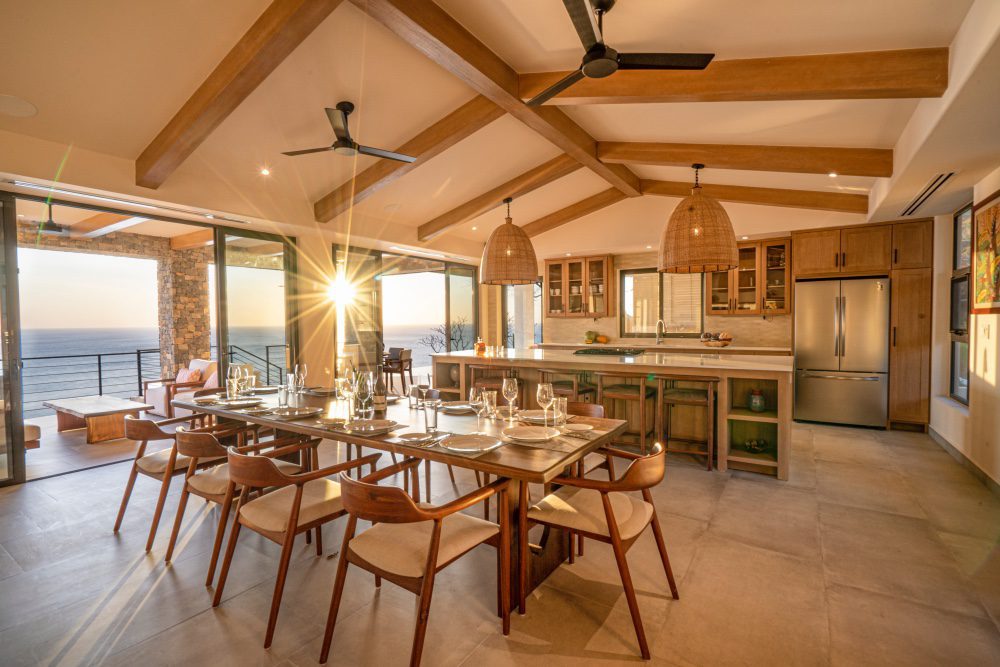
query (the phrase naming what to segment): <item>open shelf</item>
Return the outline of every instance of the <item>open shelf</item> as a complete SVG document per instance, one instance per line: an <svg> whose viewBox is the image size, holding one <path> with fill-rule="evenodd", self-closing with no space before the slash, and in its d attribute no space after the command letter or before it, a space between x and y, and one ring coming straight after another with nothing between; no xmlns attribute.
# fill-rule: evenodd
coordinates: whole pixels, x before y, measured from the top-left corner
<svg viewBox="0 0 1000 667"><path fill-rule="evenodd" d="M752 465L757 465L777 468L778 464L777 460L769 456L765 453L754 453L743 450L739 450L736 454L730 453L726 460L730 463L742 463Z"/></svg>
<svg viewBox="0 0 1000 667"><path fill-rule="evenodd" d="M769 423L778 423L777 410L766 410L763 412L754 412L746 408L731 408L728 413L729 418L738 420Z"/></svg>

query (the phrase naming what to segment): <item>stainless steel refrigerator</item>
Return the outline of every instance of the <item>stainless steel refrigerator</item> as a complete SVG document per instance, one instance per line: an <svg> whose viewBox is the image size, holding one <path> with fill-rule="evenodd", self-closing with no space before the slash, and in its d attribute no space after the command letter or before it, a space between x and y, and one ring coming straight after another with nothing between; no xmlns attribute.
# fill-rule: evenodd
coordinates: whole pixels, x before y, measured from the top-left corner
<svg viewBox="0 0 1000 667"><path fill-rule="evenodd" d="M890 294L888 278L866 278L805 281L796 283L794 314L795 394L794 419L880 427L886 426L888 405L889 317Z"/></svg>

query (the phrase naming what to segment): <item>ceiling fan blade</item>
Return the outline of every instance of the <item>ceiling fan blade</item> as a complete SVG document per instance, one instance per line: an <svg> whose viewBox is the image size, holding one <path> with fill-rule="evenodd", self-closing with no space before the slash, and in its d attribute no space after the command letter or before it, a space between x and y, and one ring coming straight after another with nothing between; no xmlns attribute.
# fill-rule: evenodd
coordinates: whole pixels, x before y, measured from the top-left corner
<svg viewBox="0 0 1000 667"><path fill-rule="evenodd" d="M585 76L582 69L578 69L547 89L538 94L527 102L527 106L538 106L543 104L550 99L571 86L580 80Z"/></svg>
<svg viewBox="0 0 1000 667"><path fill-rule="evenodd" d="M290 156L295 156L314 153L323 152L327 151L332 150L333 146L327 146L327 147L307 149L285 152L283 152L283 155Z"/></svg>
<svg viewBox="0 0 1000 667"><path fill-rule="evenodd" d="M603 38L595 12L590 0L563 0L565 7L586 51L598 43L603 43Z"/></svg>
<svg viewBox="0 0 1000 667"><path fill-rule="evenodd" d="M704 70L713 59L715 54L677 53L621 53L618 57L619 69L624 70Z"/></svg>
<svg viewBox="0 0 1000 667"><path fill-rule="evenodd" d="M358 144L357 151L362 154L376 157L385 158L410 163L414 162L417 158L399 153L367 146L359 145Z"/></svg>
<svg viewBox="0 0 1000 667"><path fill-rule="evenodd" d="M336 137L340 140L352 141L348 130L347 117L347 113L335 108L326 108L325 110Z"/></svg>

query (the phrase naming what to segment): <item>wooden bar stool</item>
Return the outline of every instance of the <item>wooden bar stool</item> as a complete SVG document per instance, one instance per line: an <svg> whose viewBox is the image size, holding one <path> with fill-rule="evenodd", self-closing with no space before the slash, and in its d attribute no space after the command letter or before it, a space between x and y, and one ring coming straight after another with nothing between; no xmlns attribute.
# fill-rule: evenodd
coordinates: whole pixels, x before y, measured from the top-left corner
<svg viewBox="0 0 1000 667"><path fill-rule="evenodd" d="M502 396L502 386L504 378L517 378L517 372L512 369L504 369L486 365L470 365L470 387L497 391L498 397L498 406L504 400ZM522 409L526 408L525 401L525 381L518 380L518 389L517 405Z"/></svg>
<svg viewBox="0 0 1000 667"><path fill-rule="evenodd" d="M539 375L541 383L548 382L552 384L554 393L558 396L566 396L570 402L596 402L596 395L597 389L595 385L584 381L581 374L555 373L548 371L540 371ZM565 375L570 375L569 379L554 379Z"/></svg>
<svg viewBox="0 0 1000 667"><path fill-rule="evenodd" d="M646 375L597 372L597 401L605 407L611 418L622 418L616 416L615 403L612 404L612 409L608 410L605 401L623 401L626 407L624 420L628 418L627 407L629 401L638 403L639 421L639 431L626 431L623 435L633 436L637 437L641 452L645 454L647 450L647 438L649 434L655 432L655 424L653 429L647 429L647 404L649 400L655 400L656 394L656 388L649 385ZM630 444L616 440L614 444ZM634 383L628 383L629 380L638 380Z"/></svg>
<svg viewBox="0 0 1000 667"><path fill-rule="evenodd" d="M706 457L706 470L712 470L715 433L715 390L719 380L715 378L672 376L660 376L658 380L658 396L656 414L656 433L662 437L666 452L682 453ZM672 422L671 415L674 406L690 406L702 409L704 417L704 427L705 439L672 436L671 431ZM678 387L677 382L697 383L700 387ZM699 448L671 445L671 443L684 443L703 446Z"/></svg>

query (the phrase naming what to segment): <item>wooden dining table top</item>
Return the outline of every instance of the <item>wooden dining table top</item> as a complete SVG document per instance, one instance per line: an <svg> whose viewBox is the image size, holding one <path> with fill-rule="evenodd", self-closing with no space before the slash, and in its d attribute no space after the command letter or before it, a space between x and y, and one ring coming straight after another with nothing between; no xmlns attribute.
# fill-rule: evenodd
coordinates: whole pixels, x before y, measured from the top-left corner
<svg viewBox="0 0 1000 667"><path fill-rule="evenodd" d="M322 414L300 419L287 420L267 414L257 415L215 404L196 404L192 400L176 399L171 402L174 406L223 418L263 425L283 431L360 445L373 449L434 461L529 483L546 483L562 473L566 467L609 443L627 428L624 420L572 416L572 423L593 425L593 430L583 432L583 437L562 435L546 442L533 444L506 442L491 451L470 453L453 451L436 444L429 446L420 446L399 440L398 434L425 431L423 409L409 409L406 397L387 407L387 412L376 414L377 418L391 419L399 423L399 427L384 435L372 435L341 430L319 423L318 416L345 416L347 411L346 402L330 397L303 394L290 397L290 406L323 408ZM475 414L456 415L438 412L438 433L460 435L476 433L477 419ZM480 432L500 438L500 431L508 426L507 421L482 418ZM277 407L277 397L273 394L255 396L264 402L261 407Z"/></svg>

